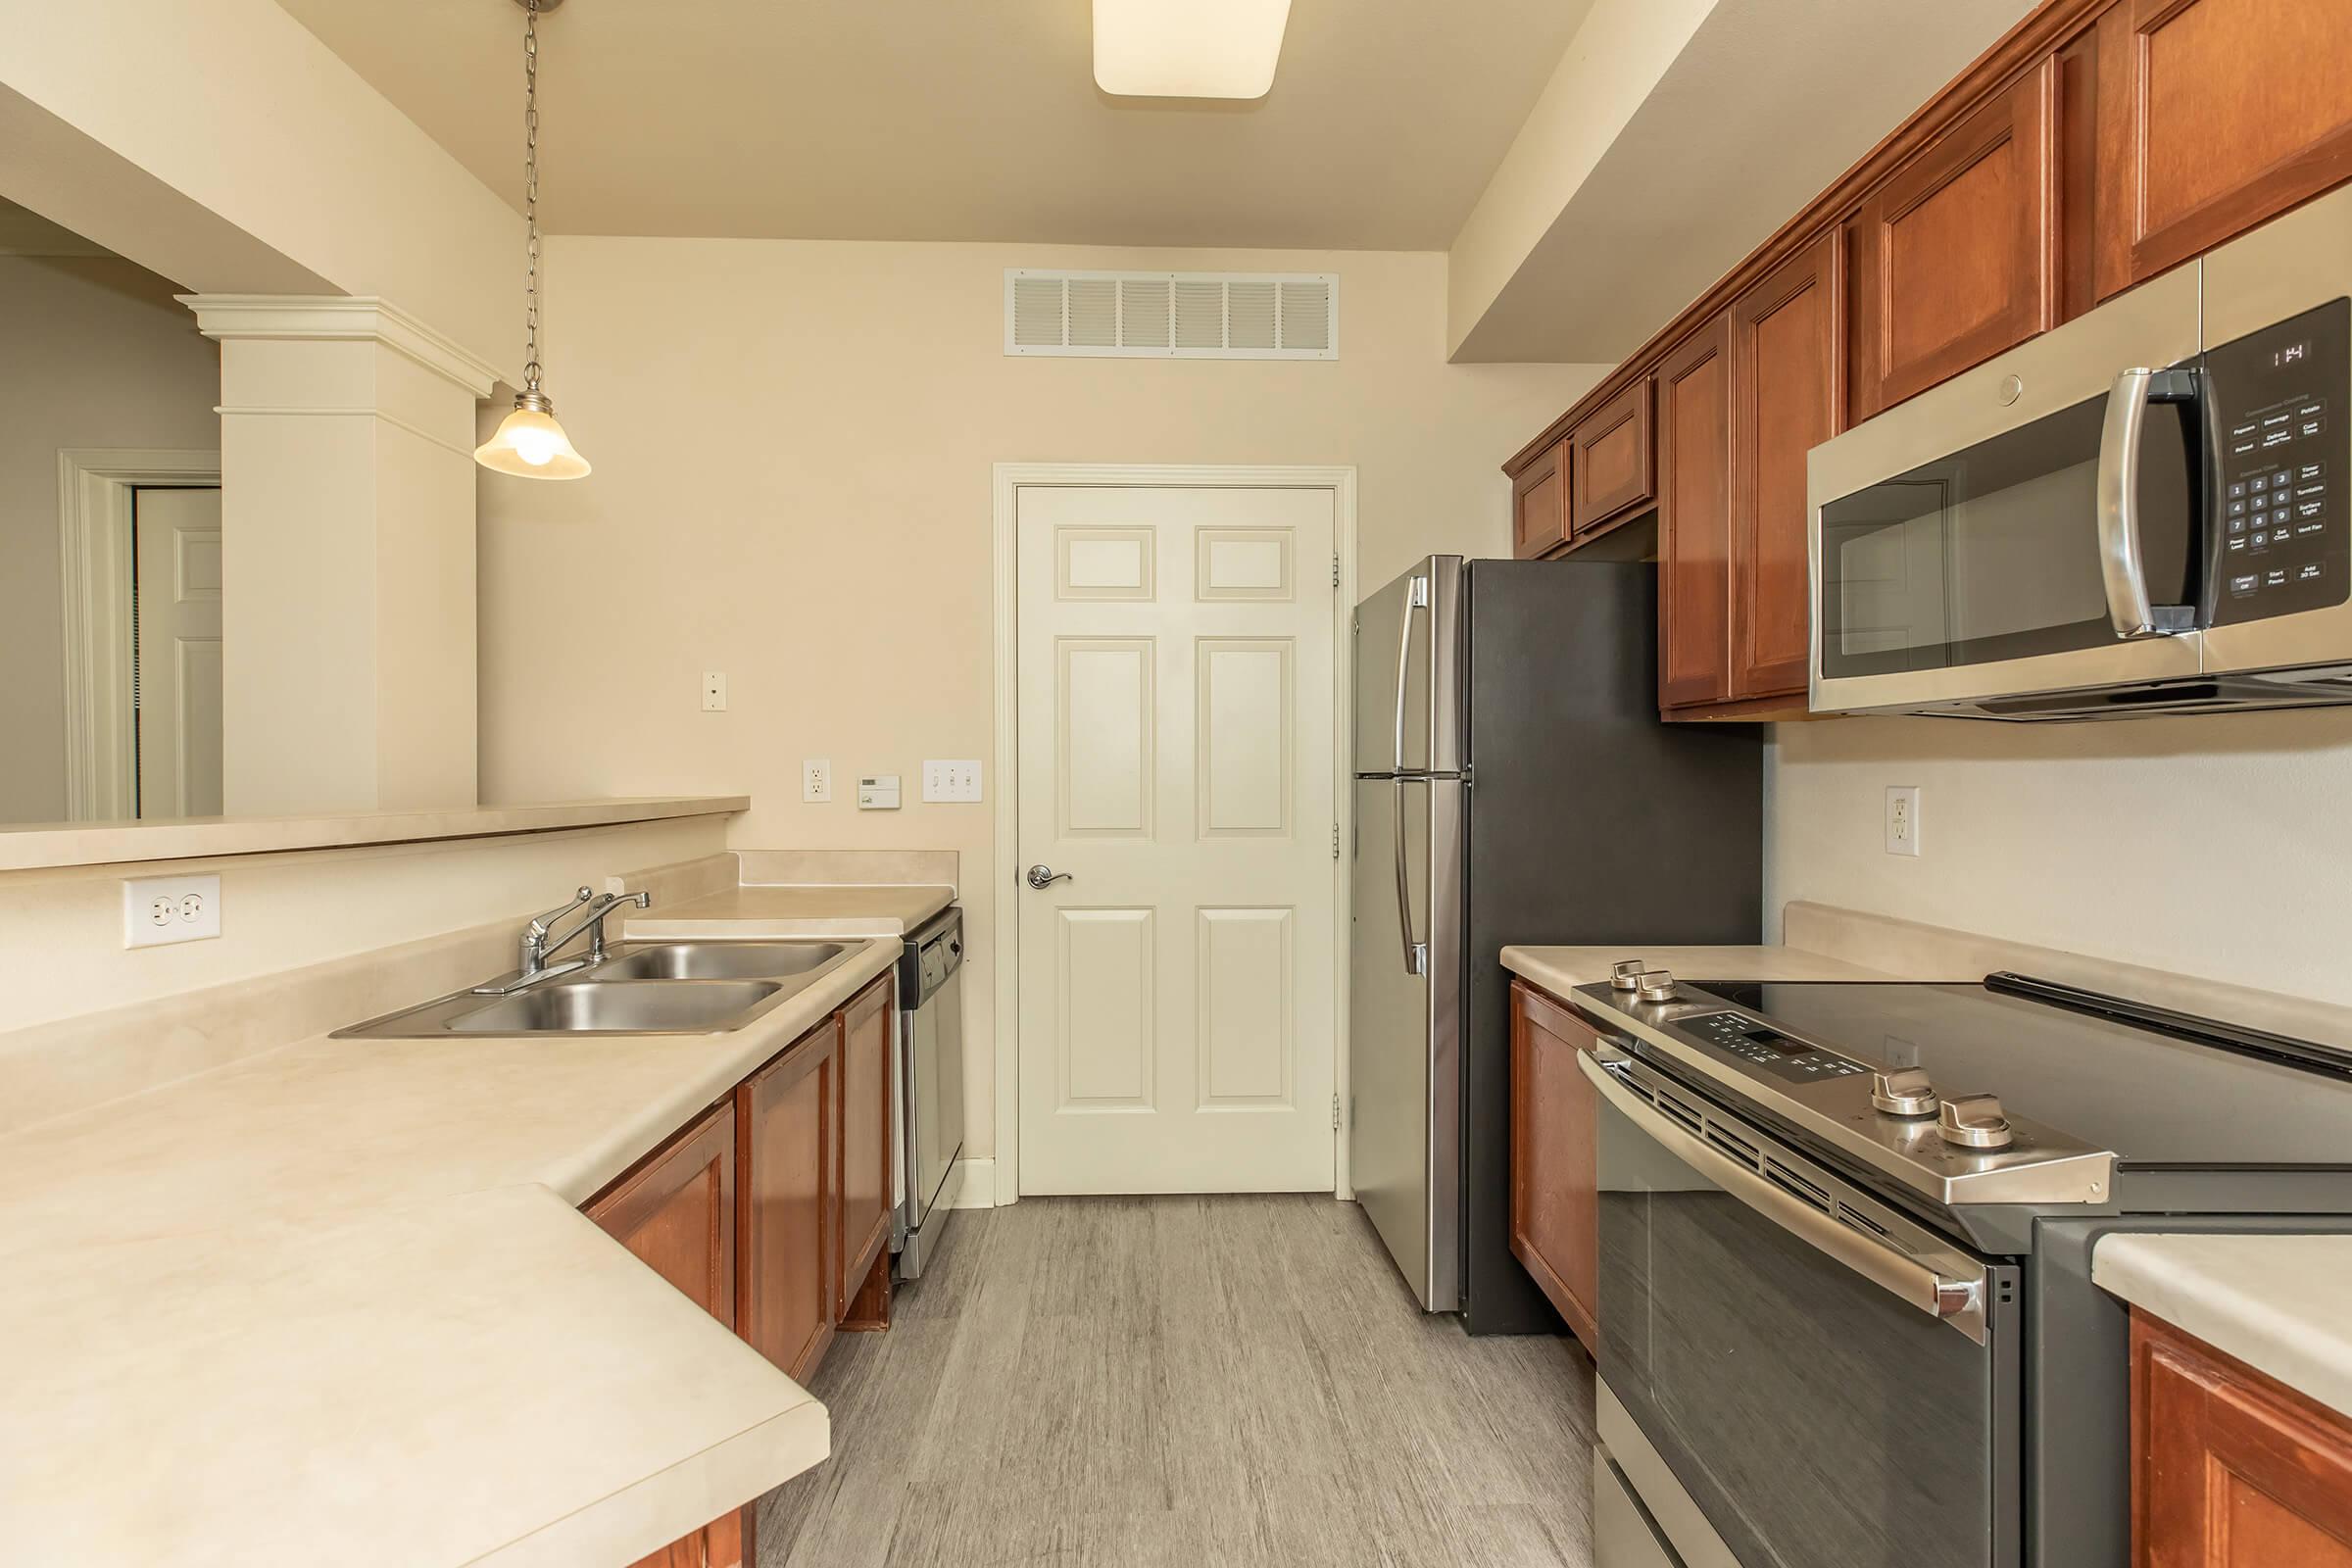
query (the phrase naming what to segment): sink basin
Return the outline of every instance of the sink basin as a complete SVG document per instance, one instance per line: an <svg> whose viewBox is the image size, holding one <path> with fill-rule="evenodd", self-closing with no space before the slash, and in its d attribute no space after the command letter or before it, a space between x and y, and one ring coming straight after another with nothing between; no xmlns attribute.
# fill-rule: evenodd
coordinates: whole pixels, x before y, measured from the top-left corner
<svg viewBox="0 0 2352 1568"><path fill-rule="evenodd" d="M775 983L740 981L679 983L659 981L586 982L545 984L450 1018L443 1027L449 1034L469 1035L718 1032L738 1026L783 987Z"/></svg>
<svg viewBox="0 0 2352 1568"><path fill-rule="evenodd" d="M598 980L740 980L801 976L822 968L849 950L846 944L820 942L782 942L684 941L621 948L618 956L591 971Z"/></svg>

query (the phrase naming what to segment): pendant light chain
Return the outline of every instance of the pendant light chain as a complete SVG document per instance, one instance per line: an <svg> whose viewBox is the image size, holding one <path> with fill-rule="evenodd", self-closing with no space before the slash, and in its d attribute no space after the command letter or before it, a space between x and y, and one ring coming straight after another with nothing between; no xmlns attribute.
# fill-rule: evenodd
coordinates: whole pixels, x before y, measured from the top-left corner
<svg viewBox="0 0 2352 1568"><path fill-rule="evenodd" d="M538 195L537 146L538 140L538 115L536 105L537 51L536 24L540 0L526 0L526 24L524 36L524 57L526 92L525 129L526 267L526 336L525 392L538 392L542 373L538 356L538 293L540 238L536 210Z"/></svg>

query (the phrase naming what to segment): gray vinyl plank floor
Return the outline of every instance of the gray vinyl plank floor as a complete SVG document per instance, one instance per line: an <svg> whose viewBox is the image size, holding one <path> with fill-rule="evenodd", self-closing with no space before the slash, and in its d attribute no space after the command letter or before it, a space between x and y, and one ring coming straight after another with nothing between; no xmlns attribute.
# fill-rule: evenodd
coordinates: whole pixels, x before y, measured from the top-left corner
<svg viewBox="0 0 2352 1568"><path fill-rule="evenodd" d="M1127 1199L1031 1199L1006 1208L957 1212L926 1277L901 1289L889 1333L839 1337L811 1387L831 1410L833 1457L760 1500L758 1568L1590 1568L1592 1367L1565 1339L1470 1339L1451 1321L1422 1315L1357 1206L1320 1196Z"/></svg>

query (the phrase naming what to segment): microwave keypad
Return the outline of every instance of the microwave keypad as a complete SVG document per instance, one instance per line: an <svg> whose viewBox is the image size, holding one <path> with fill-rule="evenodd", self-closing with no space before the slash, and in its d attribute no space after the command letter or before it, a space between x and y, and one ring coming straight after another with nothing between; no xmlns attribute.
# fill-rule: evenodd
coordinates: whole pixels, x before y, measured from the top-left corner
<svg viewBox="0 0 2352 1568"><path fill-rule="evenodd" d="M2229 624L2340 604L2352 588L2352 536L2341 498L2348 464L2343 391L2352 381L2352 302L2339 301L2208 352L2205 363L2220 427L2220 526L2214 530L2210 624Z"/></svg>

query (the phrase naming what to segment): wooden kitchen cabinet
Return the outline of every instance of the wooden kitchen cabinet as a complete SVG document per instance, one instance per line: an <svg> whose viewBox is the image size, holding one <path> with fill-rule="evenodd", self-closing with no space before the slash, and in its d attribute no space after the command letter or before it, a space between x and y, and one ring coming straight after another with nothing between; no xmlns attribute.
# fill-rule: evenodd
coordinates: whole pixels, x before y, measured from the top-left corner
<svg viewBox="0 0 2352 1568"><path fill-rule="evenodd" d="M1732 695L1740 701L1804 693L1811 637L1807 537L1807 453L1842 429L1844 324L1840 233L1831 229L1745 291L1733 305L1734 481L1732 641Z"/></svg>
<svg viewBox="0 0 2352 1568"><path fill-rule="evenodd" d="M2132 1331L2132 1568L2352 1568L2352 1422L2168 1324L2134 1310Z"/></svg>
<svg viewBox="0 0 2352 1568"><path fill-rule="evenodd" d="M1568 482L1571 443L1564 437L1537 457L1529 466L1513 475L1513 554L1521 560L1541 557L1563 544L1569 538Z"/></svg>
<svg viewBox="0 0 2352 1568"><path fill-rule="evenodd" d="M1513 981L1510 1042L1511 1150L1510 1234L1512 1250L1590 1352L1598 1351L1598 1228L1596 1161L1597 1095L1577 1062L1597 1042L1598 1036L1552 997L1523 981Z"/></svg>
<svg viewBox="0 0 2352 1568"><path fill-rule="evenodd" d="M2094 273L2102 299L2154 275L2352 177L2352 6L2337 0L2119 0L2098 18L2096 36L2098 122Z"/></svg>
<svg viewBox="0 0 2352 1568"><path fill-rule="evenodd" d="M1731 318L1724 312L1667 352L1655 374L1659 581L1659 703L1662 708L1729 701L1732 695L1731 635L1733 484Z"/></svg>
<svg viewBox="0 0 2352 1568"><path fill-rule="evenodd" d="M2052 326L2059 289L2058 164L2054 139L2057 62L2051 58L1922 151L1868 198L1850 224L1853 280L1851 418L1859 421Z"/></svg>
<svg viewBox="0 0 2352 1568"><path fill-rule="evenodd" d="M1582 534L1644 508L1654 497L1654 453L1651 430L1651 386L1645 376L1592 413L1569 433L1562 462L1570 484L1569 528L1572 535Z"/></svg>
<svg viewBox="0 0 2352 1568"><path fill-rule="evenodd" d="M730 1329L736 1324L736 1122L732 1105L714 1107L587 1204L586 1215L673 1286ZM642 1560L635 1568L741 1568L746 1556L743 1513L738 1509Z"/></svg>
<svg viewBox="0 0 2352 1568"><path fill-rule="evenodd" d="M878 1269L886 1270L892 1204L892 1127L894 995L892 978L887 974L854 998L841 1015L839 1221L842 1240L836 1283L835 1320L853 1328L887 1327L887 1276L878 1287L884 1302L877 1313L869 1281ZM862 1291L866 1297L857 1314L850 1309Z"/></svg>
<svg viewBox="0 0 2352 1568"><path fill-rule="evenodd" d="M739 1086L735 1098L739 1137L739 1326L745 1341L797 1381L807 1383L832 1342L836 1322L835 1284L840 1239L835 1172L839 1153L840 1018L835 1014Z"/></svg>

